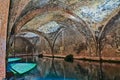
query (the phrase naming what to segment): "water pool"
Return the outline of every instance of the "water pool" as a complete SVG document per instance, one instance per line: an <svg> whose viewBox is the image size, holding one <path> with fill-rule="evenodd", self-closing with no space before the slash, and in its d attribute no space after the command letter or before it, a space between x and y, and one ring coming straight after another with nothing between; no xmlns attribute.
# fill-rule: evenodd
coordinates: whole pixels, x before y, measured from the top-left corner
<svg viewBox="0 0 120 80"><path fill-rule="evenodd" d="M120 78L120 64L118 63L104 63L94 62L82 61L66 62L64 60L60 59L56 59L52 60L51 58L37 58L35 62L37 63L37 64L36 68L35 68L27 73L26 73L22 75L17 75L11 78L10 80L119 80Z"/></svg>

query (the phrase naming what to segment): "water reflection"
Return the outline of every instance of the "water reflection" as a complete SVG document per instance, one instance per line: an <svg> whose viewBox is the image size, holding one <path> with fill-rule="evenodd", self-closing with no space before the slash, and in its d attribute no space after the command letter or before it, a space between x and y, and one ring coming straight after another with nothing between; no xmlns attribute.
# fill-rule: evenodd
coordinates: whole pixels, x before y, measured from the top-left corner
<svg viewBox="0 0 120 80"><path fill-rule="evenodd" d="M65 60L59 59L55 59L55 60L47 58L40 58L39 60L39 57L36 61L38 65L37 66L36 68L28 73L21 76L21 74L18 78L17 76L17 80L119 80L120 78L120 64L101 63L95 62L79 61L74 61L73 63L67 62L63 61Z"/></svg>

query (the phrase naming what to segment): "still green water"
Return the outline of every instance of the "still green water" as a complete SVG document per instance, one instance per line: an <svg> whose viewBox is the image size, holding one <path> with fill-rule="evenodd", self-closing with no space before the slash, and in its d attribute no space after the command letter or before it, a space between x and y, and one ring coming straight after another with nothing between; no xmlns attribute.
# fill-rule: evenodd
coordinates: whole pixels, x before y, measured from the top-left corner
<svg viewBox="0 0 120 80"><path fill-rule="evenodd" d="M14 77L11 78L11 80L120 80L120 65L119 63L115 64L117 63L104 63L94 62L82 61L66 62L62 59L53 59L55 60L48 58L36 58L35 61L37 63L37 67L32 70L31 71L27 73L22 75L18 75ZM32 60L31 58L29 61Z"/></svg>

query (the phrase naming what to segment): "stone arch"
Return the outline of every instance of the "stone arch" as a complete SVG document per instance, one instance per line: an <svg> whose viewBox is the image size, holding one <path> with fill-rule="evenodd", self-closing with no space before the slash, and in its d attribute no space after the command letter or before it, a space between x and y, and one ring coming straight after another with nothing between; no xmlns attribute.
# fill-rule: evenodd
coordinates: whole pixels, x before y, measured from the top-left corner
<svg viewBox="0 0 120 80"><path fill-rule="evenodd" d="M65 22L63 23L69 25L66 27L72 26L78 29L78 30L86 39L88 43L89 44L90 44L89 41L90 43L89 39L89 35L91 36L92 33L92 38L94 38L93 33L87 23L79 17L69 10L67 9L65 9L57 5L53 6L55 7L51 6L53 7L46 5L48 6L46 6L42 8L34 9L26 13L24 16L17 20L17 22L15 22L13 26L11 31L11 35L15 33L18 33L24 25L31 21L33 19L37 16L41 15L45 13L57 13L55 14L53 14L53 19L52 17L49 21L48 19L48 22L52 20L54 21L54 20L58 22L58 23ZM66 20L60 21L60 19L54 19L54 17L55 15L59 15L59 16L64 18ZM43 24L45 24L44 22Z"/></svg>
<svg viewBox="0 0 120 80"><path fill-rule="evenodd" d="M74 14L70 11L58 6L50 7L48 5L42 8L36 9L29 11L22 17L17 20L14 24L12 28L11 33L12 34L16 32L24 25L35 17L41 14L44 14L46 12L56 12L62 16L70 19L74 21L76 20L76 21L80 23L84 26L86 26L86 23L80 18L76 15Z"/></svg>
<svg viewBox="0 0 120 80"><path fill-rule="evenodd" d="M101 30L100 38L102 50L102 56L118 56L120 55L116 53L120 53L119 49L120 43L119 44L120 40L120 36L117 35L120 35L119 31L120 31L119 29L120 27L119 23L120 25L120 10L118 10L115 15L113 15L103 27L102 32ZM106 55L105 54L105 53L110 53Z"/></svg>
<svg viewBox="0 0 120 80"><path fill-rule="evenodd" d="M45 34L41 32L36 30L32 30L24 29L23 31L22 29L20 33L25 32L30 32L36 34L40 35L39 36L40 38L40 36L44 38L48 43L48 45L50 48L52 54L52 44L48 38L47 38ZM54 54L53 55L54 57Z"/></svg>
<svg viewBox="0 0 120 80"><path fill-rule="evenodd" d="M53 42L53 48L54 48L54 51L56 47L59 47L57 46L55 47L56 43L58 39L58 43L57 44L60 45L61 44L62 45L61 48L65 48L65 45L68 47L68 45L66 45L66 43L71 45L73 49L73 46L72 46L74 44L70 43L68 41L72 40L73 39L72 36L74 37L75 41L73 41L73 43L76 42L76 39L77 39L77 41L79 45L79 40L81 44L82 42L85 42L86 43L86 40L85 37L81 34L79 32L77 32L73 29L71 27L70 28L65 27L65 28L60 30L56 35ZM65 32L63 35L65 36L65 37L62 38L65 38L68 37L68 36L65 36L66 33L68 35L68 33L71 33L72 30L73 35L71 36L70 34L69 37L70 40L66 41L63 39L63 41L62 41L63 43L62 43L59 40L60 35L62 37L61 35L62 35L63 32ZM81 40L85 40L85 41L83 41L81 42ZM64 52L68 52L66 51L67 49ZM68 31L66 32L66 31ZM78 35L80 35L78 36ZM75 39L75 38L77 38ZM57 50L57 51L59 51ZM63 45L64 45L64 46ZM87 46L87 45L86 45Z"/></svg>
<svg viewBox="0 0 120 80"><path fill-rule="evenodd" d="M12 44L15 44L12 46L14 50L15 49L15 53L17 50L19 52L20 50L16 48L18 46L18 48L19 48L20 45L24 45L24 48L22 47L21 50L24 49L25 50L26 47L29 49L27 49L27 52L29 51L29 52L32 52L33 50L31 50L33 48L34 49L34 45L27 39L25 37L22 37L22 36L15 36L13 41ZM19 41L19 40L22 40L23 41L23 44L21 44L21 41L19 43L18 42L16 42L17 40ZM16 45L16 43L18 43L18 45ZM20 44L19 44L20 43ZM28 46L28 47L27 46Z"/></svg>

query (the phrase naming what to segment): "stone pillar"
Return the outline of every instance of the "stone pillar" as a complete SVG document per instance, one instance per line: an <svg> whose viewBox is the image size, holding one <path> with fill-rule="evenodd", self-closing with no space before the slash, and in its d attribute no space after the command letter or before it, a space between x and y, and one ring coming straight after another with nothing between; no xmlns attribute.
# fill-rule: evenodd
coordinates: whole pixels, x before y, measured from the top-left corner
<svg viewBox="0 0 120 80"><path fill-rule="evenodd" d="M5 78L6 74L6 43L7 29L8 15L9 10L9 6L10 0L0 0L0 80L3 80Z"/></svg>

